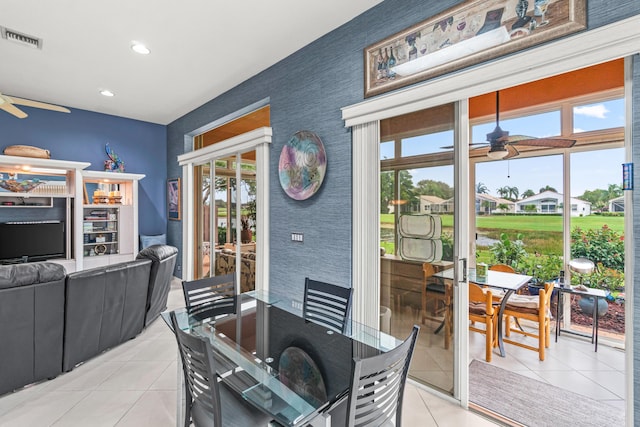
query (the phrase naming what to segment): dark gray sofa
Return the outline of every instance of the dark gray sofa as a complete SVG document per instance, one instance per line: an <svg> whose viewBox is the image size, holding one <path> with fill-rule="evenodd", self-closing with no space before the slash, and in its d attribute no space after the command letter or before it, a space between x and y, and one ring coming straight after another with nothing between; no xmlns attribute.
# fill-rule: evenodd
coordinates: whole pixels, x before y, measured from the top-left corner
<svg viewBox="0 0 640 427"><path fill-rule="evenodd" d="M82 271L69 274L66 279L65 328L63 359L63 371L70 371L78 364L138 335L143 330L149 277L152 261L147 259L127 262Z"/></svg>
<svg viewBox="0 0 640 427"><path fill-rule="evenodd" d="M57 264L44 262L9 265L0 265L0 395L32 383L57 376L64 371L70 371L78 364L138 335L165 307L178 249L164 245L159 245L145 249L137 260L78 272L66 275L63 267Z"/></svg>
<svg viewBox="0 0 640 427"><path fill-rule="evenodd" d="M144 249L138 253L136 259L148 259L153 261L150 272L146 306L146 313L144 323L145 328L154 320L167 308L167 300L174 269L176 264L178 251L176 247L165 245L154 245Z"/></svg>
<svg viewBox="0 0 640 427"><path fill-rule="evenodd" d="M64 319L65 281L65 270L61 265L50 263L30 263L4 266L0 266L0 395L28 384L57 376L62 372Z"/></svg>

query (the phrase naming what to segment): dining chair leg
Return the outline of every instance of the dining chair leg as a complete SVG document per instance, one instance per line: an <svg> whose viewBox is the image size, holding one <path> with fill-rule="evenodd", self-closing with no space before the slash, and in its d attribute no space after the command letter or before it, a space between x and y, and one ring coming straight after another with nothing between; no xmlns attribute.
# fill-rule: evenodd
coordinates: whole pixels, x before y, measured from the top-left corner
<svg viewBox="0 0 640 427"><path fill-rule="evenodd" d="M493 349L493 339L494 325L493 321L489 318L487 318L486 325L486 343L485 348L486 346L486 352L485 357L487 362L491 362Z"/></svg>
<svg viewBox="0 0 640 427"><path fill-rule="evenodd" d="M509 337L510 335L511 326L509 325L511 324L510 320L510 316L505 316L504 322L505 326L505 330L504 332L505 336Z"/></svg>

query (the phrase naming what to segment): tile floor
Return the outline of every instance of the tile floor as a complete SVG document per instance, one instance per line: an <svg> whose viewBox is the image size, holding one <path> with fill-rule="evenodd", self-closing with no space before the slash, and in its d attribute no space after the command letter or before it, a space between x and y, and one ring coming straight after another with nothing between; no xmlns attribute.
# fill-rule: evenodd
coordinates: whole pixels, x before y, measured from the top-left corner
<svg viewBox="0 0 640 427"><path fill-rule="evenodd" d="M177 382L176 345L173 336L162 320L158 319L138 337L89 361L70 372L51 380L27 387L17 392L0 397L0 427L29 427L61 426L75 427L98 426L172 427L176 425L176 386ZM403 411L403 425L427 427L464 426L484 427L495 424L472 412L467 411L420 388L409 384L406 389ZM179 281L174 281L169 298L169 308L183 306L183 299ZM581 358L587 369L589 363Z"/></svg>
<svg viewBox="0 0 640 427"><path fill-rule="evenodd" d="M601 337L596 353L590 340L563 333L555 343L555 324L552 324L552 342L546 353L545 361L541 362L536 352L505 343L506 357L501 357L497 349L493 350L492 364L503 369L509 370L588 397L609 405L625 413L625 351L605 344L606 338ZM446 391L452 389L453 379L453 346L448 350L444 349L442 332L434 335L433 330L439 323L427 321L422 327L415 350L410 373L413 377L420 378ZM416 310L407 309L394 312L391 324L392 333L399 337L407 335L414 323L421 324ZM485 338L482 334L469 332L469 363L474 359L485 361ZM511 338L515 340L532 340L517 334L512 334Z"/></svg>

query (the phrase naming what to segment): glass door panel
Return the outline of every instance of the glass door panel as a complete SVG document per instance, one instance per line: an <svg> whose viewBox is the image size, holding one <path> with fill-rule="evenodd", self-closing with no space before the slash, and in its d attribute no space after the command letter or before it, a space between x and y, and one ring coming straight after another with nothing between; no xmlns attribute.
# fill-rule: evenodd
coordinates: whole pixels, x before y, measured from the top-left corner
<svg viewBox="0 0 640 427"><path fill-rule="evenodd" d="M582 284L591 288L602 289L608 294L606 301L602 299L598 300L599 330L600 337L613 342L618 346L624 347L625 331L625 273L624 230L625 204L621 181L620 165L624 162L624 147L571 154L571 191L572 197L571 218L571 241L570 246L571 258L587 258L596 265L592 274L578 274L570 272L572 285ZM563 308L563 328L584 334L590 334L593 309L593 300L585 297L565 296Z"/></svg>
<svg viewBox="0 0 640 427"><path fill-rule="evenodd" d="M455 120L453 104L442 106L381 121L380 231L381 265L381 328L404 340L414 324L422 325L409 374L412 378L452 396L454 388L454 361L456 304L453 283L438 277L439 273L453 267L453 244L455 232L454 216L455 208L454 128Z"/></svg>

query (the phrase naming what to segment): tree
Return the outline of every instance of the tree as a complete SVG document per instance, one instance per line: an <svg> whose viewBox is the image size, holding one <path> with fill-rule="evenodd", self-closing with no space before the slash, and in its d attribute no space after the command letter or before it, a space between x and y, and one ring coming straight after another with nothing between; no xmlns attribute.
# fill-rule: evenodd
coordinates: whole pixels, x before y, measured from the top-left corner
<svg viewBox="0 0 640 427"><path fill-rule="evenodd" d="M556 192L558 191L554 188L548 185L547 185L544 187L540 188L539 193L541 193L545 191L550 191L558 193Z"/></svg>
<svg viewBox="0 0 640 427"><path fill-rule="evenodd" d="M380 174L380 207L381 213L389 213L389 205L391 201L394 197L393 178L393 172L384 172Z"/></svg>
<svg viewBox="0 0 640 427"><path fill-rule="evenodd" d="M507 198L509 195L511 191L511 187L506 186L502 186L504 187L501 187L496 190L499 195L503 198Z"/></svg>
<svg viewBox="0 0 640 427"><path fill-rule="evenodd" d="M480 182L478 182L476 186L476 193L479 194L487 194L489 193L489 189L488 188L484 183Z"/></svg>
<svg viewBox="0 0 640 427"><path fill-rule="evenodd" d="M446 183L440 181L428 180L422 180L417 183L415 190L417 195L426 195L435 196L445 200L451 198L454 194L454 189Z"/></svg>
<svg viewBox="0 0 640 427"><path fill-rule="evenodd" d="M504 212L508 212L509 208L509 206L508 205L504 203L499 203L497 207L498 209Z"/></svg>
<svg viewBox="0 0 640 427"><path fill-rule="evenodd" d="M393 172L383 172L380 176L380 205L381 213L389 213L388 207L395 198L394 183L394 176ZM401 170L399 173L399 186L400 190L399 199L405 201L410 206L418 202L411 175L407 170Z"/></svg>
<svg viewBox="0 0 640 427"><path fill-rule="evenodd" d="M508 187L509 189L509 196L510 200L514 201L517 200L519 194L519 190L517 187L513 186L514 187Z"/></svg>
<svg viewBox="0 0 640 427"><path fill-rule="evenodd" d="M535 195L535 192L532 190L530 189L526 189L521 195L522 199L527 198Z"/></svg>
<svg viewBox="0 0 640 427"><path fill-rule="evenodd" d="M593 208L599 210L603 209L607 207L610 200L621 196L623 192L619 185L615 184L609 184L607 189L586 190L579 198L586 201L590 202Z"/></svg>

